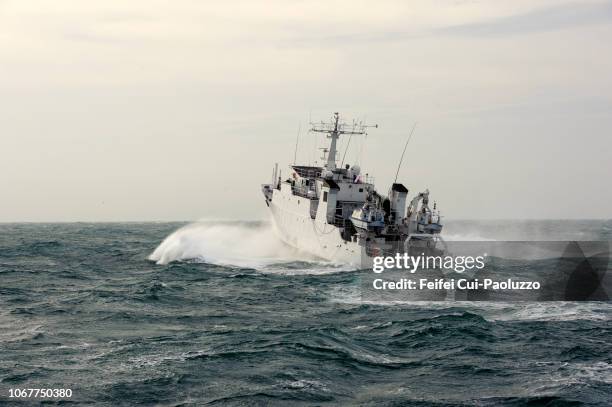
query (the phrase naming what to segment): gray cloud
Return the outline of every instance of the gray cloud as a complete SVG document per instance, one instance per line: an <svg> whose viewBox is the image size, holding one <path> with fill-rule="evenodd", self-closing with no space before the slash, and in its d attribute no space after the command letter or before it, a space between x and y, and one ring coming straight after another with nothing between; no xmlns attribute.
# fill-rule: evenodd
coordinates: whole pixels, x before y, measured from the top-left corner
<svg viewBox="0 0 612 407"><path fill-rule="evenodd" d="M481 36L485 37L515 35L554 30L572 27L599 24L606 24L612 22L612 2L607 1L602 3L569 3L548 8L535 10L530 12L503 17L488 21L484 21L447 27L436 30L437 33L453 35Z"/></svg>
<svg viewBox="0 0 612 407"><path fill-rule="evenodd" d="M360 32L339 29L337 33L325 36L317 35L321 32L329 32L331 27L306 27L294 26L284 28L293 31L292 40L286 43L291 46L322 45L330 46L340 44L348 45L366 42L394 42L441 36L498 37L549 31L573 27L612 23L612 1L598 3L568 3L551 7L532 10L524 13L500 17L464 24L432 28L413 29L409 28L410 22L406 21L406 27L397 27L387 30L375 30Z"/></svg>

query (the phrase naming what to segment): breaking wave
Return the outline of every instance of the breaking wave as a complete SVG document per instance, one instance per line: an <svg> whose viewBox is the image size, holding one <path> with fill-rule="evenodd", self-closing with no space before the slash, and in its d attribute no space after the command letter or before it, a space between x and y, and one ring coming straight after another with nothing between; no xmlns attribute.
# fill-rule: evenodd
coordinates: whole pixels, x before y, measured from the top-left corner
<svg viewBox="0 0 612 407"><path fill-rule="evenodd" d="M183 227L170 234L155 250L148 258L161 265L176 261L195 261L224 266L243 268L268 269L274 273L275 265L287 265L289 269L298 272L306 265L332 265L314 256L291 247L282 242L276 235L271 224L266 222L223 222L201 221Z"/></svg>

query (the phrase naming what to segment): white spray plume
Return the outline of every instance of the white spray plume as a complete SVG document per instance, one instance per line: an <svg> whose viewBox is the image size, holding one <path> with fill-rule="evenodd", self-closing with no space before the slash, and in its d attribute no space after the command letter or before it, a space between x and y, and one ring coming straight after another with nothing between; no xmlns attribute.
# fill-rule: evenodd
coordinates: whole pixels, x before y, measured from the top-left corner
<svg viewBox="0 0 612 407"><path fill-rule="evenodd" d="M336 267L313 256L293 248L283 243L275 234L270 223L250 222L216 222L204 221L187 225L170 234L155 250L148 258L160 264L167 264L174 261L194 260L219 265L235 267L261 269L277 264L296 262L305 262L328 266L328 272L339 271Z"/></svg>

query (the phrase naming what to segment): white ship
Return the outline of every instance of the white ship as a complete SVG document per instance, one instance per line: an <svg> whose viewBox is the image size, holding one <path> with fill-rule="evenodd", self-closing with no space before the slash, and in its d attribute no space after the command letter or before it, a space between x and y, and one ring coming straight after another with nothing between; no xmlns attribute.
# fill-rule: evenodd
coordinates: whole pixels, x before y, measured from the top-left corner
<svg viewBox="0 0 612 407"><path fill-rule="evenodd" d="M354 122L349 125L340 121L339 114L335 113L332 122L313 124L311 131L317 133L325 133L330 140L330 146L324 150L325 166L290 165L290 176L283 180L277 163L274 168L272 183L261 185L277 233L284 242L301 250L330 261L365 268L371 267L373 257L393 255L406 252L417 254L439 250L435 248L441 240L439 235L442 229L441 218L435 204L429 209L429 190L417 193L407 206L408 189L400 183L392 183L387 197L378 193L369 174L364 174L358 165L346 165L342 168L336 167L337 143L341 135L364 135L368 126Z"/></svg>

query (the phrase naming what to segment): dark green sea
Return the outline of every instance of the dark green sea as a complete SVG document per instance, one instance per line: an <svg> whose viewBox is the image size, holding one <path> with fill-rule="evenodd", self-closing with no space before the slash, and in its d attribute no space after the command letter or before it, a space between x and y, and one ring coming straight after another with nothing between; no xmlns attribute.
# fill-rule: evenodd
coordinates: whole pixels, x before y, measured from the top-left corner
<svg viewBox="0 0 612 407"><path fill-rule="evenodd" d="M0 405L186 406L219 405L241 406L296 405L423 406L612 406L612 305L608 302L487 303L391 303L361 302L359 277L372 272L326 263L281 245L264 222L205 222L193 225L177 223L140 223L0 224ZM490 222L448 221L445 233L465 239L543 239L612 240L612 221L519 221ZM70 388L72 398L10 399L9 389Z"/></svg>

